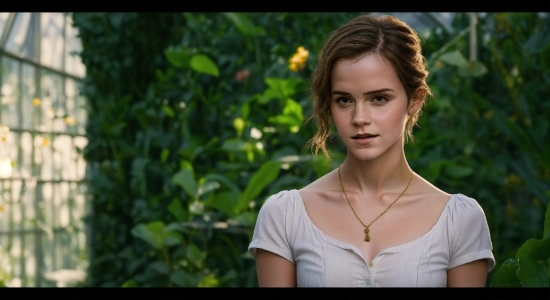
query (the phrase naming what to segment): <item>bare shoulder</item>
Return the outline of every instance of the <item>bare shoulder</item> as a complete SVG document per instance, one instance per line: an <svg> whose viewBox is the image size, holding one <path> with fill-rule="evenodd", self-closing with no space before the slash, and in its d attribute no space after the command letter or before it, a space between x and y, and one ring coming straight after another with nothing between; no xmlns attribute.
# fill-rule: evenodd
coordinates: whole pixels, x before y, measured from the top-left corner
<svg viewBox="0 0 550 300"><path fill-rule="evenodd" d="M333 199L338 198L340 191L340 187L336 185L336 176L335 170L333 170L299 190L298 190L304 202L309 202L310 199Z"/></svg>
<svg viewBox="0 0 550 300"><path fill-rule="evenodd" d="M441 203L446 204L452 195L440 189L419 175L415 173L417 184L415 190L415 192L422 196L422 198Z"/></svg>

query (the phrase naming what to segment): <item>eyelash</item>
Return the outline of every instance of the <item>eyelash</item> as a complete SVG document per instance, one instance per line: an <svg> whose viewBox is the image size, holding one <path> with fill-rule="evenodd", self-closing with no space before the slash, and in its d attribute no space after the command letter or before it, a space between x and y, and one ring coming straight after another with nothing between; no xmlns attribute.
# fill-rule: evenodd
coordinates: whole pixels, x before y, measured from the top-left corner
<svg viewBox="0 0 550 300"><path fill-rule="evenodd" d="M378 95L373 98L372 102L374 102L378 104L378 103L382 104L380 103L385 103L389 101L389 100L386 96ZM376 99L380 99L380 98L384 101L373 101Z"/></svg>
<svg viewBox="0 0 550 300"><path fill-rule="evenodd" d="M373 97L371 101L377 105L383 104L389 101L388 97L380 95L376 95L378 96ZM336 102L339 104L347 104L350 102L352 102L349 98L345 97L340 97L336 99ZM373 101L377 99L381 100L383 101ZM348 102L343 102L343 101L347 101Z"/></svg>

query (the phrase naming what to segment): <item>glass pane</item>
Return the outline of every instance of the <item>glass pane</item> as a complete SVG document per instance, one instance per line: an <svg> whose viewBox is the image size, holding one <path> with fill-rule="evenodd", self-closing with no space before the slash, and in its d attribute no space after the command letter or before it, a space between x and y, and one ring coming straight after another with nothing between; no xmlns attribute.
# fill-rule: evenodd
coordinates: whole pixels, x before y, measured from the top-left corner
<svg viewBox="0 0 550 300"><path fill-rule="evenodd" d="M3 12L1 13L0 14L0 37L3 36L3 32L5 28L6 24L10 14L9 12Z"/></svg>
<svg viewBox="0 0 550 300"><path fill-rule="evenodd" d="M37 42L37 33L36 28L38 24L37 24L39 17L39 13L32 13L31 15L29 24L24 43L20 50L18 51L22 56L37 62L38 58L37 52L39 48Z"/></svg>
<svg viewBox="0 0 550 300"><path fill-rule="evenodd" d="M1 114L0 115L0 123L9 127L10 128L18 128L18 124L19 114L17 105L19 96L21 95L20 84L19 63L15 60L3 57L1 61L2 65L2 81L0 84L1 88L0 105Z"/></svg>
<svg viewBox="0 0 550 300"><path fill-rule="evenodd" d="M73 149L75 152L77 158L76 167L76 180L83 180L85 176L86 168L86 163L82 155L82 153L83 149L87 146L88 142L87 138L83 137L75 137L74 140L74 145Z"/></svg>
<svg viewBox="0 0 550 300"><path fill-rule="evenodd" d="M43 131L64 132L66 128L64 121L65 113L64 99L63 78L59 75L49 72L43 71L41 77L41 109L40 124L35 128Z"/></svg>
<svg viewBox="0 0 550 300"><path fill-rule="evenodd" d="M40 60L41 64L60 70L63 70L63 57L64 39L63 35L64 23L64 17L63 13L41 13L41 47Z"/></svg>
<svg viewBox="0 0 550 300"><path fill-rule="evenodd" d="M21 140L19 145L21 147L14 165L13 175L16 176L27 179L32 177L36 172L34 171L35 165L34 165L32 153L33 153L33 135L29 132L22 132L20 136ZM33 187L34 189L35 183Z"/></svg>
<svg viewBox="0 0 550 300"><path fill-rule="evenodd" d="M21 109L22 113L20 117L21 117L21 129L26 130L31 130L33 127L33 122L36 119L32 117L34 113L39 113L40 99L38 98L35 99L36 91L36 78L35 76L36 68L28 64L23 64L22 71L22 86Z"/></svg>
<svg viewBox="0 0 550 300"><path fill-rule="evenodd" d="M78 133L83 135L86 134L85 127L86 129L87 119L86 102L86 98L82 96L78 95L80 96L76 96L76 109L75 116L78 128ZM79 83L79 87L83 86Z"/></svg>
<svg viewBox="0 0 550 300"><path fill-rule="evenodd" d="M74 134L83 133L79 131L80 125L85 123L85 120L79 120L79 111L83 109L82 105L78 105L81 104L76 102L80 100L79 96L78 84L75 80L68 78L65 81L65 99L66 116L63 120L66 126L66 132Z"/></svg>
<svg viewBox="0 0 550 300"><path fill-rule="evenodd" d="M81 58L78 54L82 49L81 42L78 36L78 29L72 26L72 21L70 15L66 15L67 21L65 22L66 34L65 64L65 71L70 74L80 77L85 77L85 67L81 60Z"/></svg>
<svg viewBox="0 0 550 300"><path fill-rule="evenodd" d="M6 50L10 52L16 53L20 53L23 45L27 37L30 26L31 17L31 13L18 13L16 17L14 25L11 31L7 40L6 46Z"/></svg>
<svg viewBox="0 0 550 300"><path fill-rule="evenodd" d="M53 144L54 151L53 156L54 180L73 180L75 177L75 159L76 159L72 153L73 146L71 137L66 135L61 135L54 137Z"/></svg>

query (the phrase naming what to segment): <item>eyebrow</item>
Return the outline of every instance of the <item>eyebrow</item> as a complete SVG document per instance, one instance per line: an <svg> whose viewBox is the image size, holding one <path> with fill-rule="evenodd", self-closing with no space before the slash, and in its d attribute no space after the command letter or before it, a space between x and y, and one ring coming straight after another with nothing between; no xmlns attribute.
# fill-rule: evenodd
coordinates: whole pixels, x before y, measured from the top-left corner
<svg viewBox="0 0 550 300"><path fill-rule="evenodd" d="M364 96L368 95L380 93L389 91L394 92L396 92L392 89L388 88L381 88L383 89L374 90L363 93ZM349 95L351 94L346 92L340 91L333 91L332 90L331 95Z"/></svg>

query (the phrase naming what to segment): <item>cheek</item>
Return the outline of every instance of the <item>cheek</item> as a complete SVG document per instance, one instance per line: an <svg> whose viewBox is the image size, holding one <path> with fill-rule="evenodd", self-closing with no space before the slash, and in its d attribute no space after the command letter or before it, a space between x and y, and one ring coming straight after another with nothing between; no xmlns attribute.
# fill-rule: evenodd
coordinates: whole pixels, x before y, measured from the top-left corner
<svg viewBox="0 0 550 300"><path fill-rule="evenodd" d="M396 127L400 128L404 126L406 122L408 117L407 115L407 111L399 108L400 109L394 108L396 109L389 109L384 111L380 111L376 116L376 118L379 124L384 124L388 126Z"/></svg>

